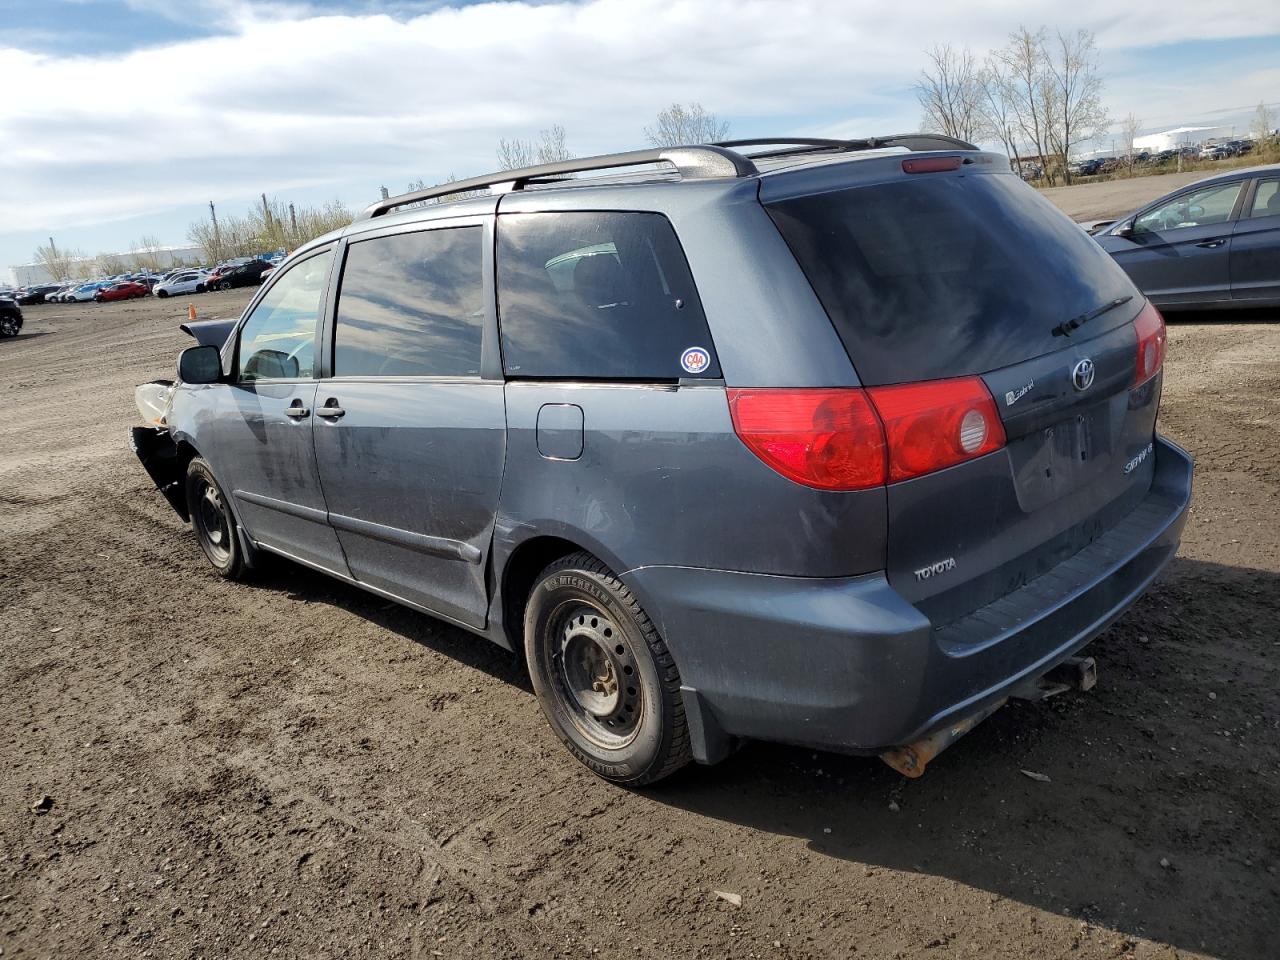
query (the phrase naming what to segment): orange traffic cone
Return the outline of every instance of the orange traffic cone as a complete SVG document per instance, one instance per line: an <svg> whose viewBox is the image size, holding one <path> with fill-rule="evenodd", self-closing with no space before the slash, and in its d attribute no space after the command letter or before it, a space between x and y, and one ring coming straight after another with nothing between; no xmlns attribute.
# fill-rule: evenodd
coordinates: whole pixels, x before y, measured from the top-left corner
<svg viewBox="0 0 1280 960"><path fill-rule="evenodd" d="M188 311L188 322L197 320L197 313L195 308L193 304L189 304Z"/></svg>

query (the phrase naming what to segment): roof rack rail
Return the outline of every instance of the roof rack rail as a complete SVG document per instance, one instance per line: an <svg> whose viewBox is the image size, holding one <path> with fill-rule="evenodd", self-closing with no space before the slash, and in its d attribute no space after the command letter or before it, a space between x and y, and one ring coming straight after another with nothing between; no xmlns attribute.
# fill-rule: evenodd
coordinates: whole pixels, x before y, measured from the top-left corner
<svg viewBox="0 0 1280 960"><path fill-rule="evenodd" d="M660 163L670 163L683 179L741 178L755 175L758 171L749 159L719 144L644 150L550 163L494 173L446 183L380 200L367 207L356 219L361 220L375 218L399 207L466 191L501 185L511 190L520 190L532 183L546 182L575 173Z"/></svg>
<svg viewBox="0 0 1280 960"><path fill-rule="evenodd" d="M910 133L858 139L797 138L768 138L746 139L719 142L714 145L737 151L742 147L765 146L783 146L787 148L749 154L747 159L760 159L827 151L842 152L881 149L889 147L904 147L909 150L916 151L959 149L977 151L979 147L969 142L941 134L921 133Z"/></svg>

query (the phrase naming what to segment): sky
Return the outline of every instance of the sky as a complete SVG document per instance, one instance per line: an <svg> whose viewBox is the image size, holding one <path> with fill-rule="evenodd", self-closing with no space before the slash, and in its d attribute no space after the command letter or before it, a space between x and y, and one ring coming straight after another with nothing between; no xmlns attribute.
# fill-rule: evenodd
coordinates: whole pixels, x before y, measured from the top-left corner
<svg viewBox="0 0 1280 960"><path fill-rule="evenodd" d="M182 245L190 222L208 216L208 202L239 215L262 193L287 203L319 204L335 198L358 208L378 197L380 185L402 193L411 181L435 182L493 171L498 137L536 137L540 129L559 122L578 156L644 147L644 127L671 102L697 102L731 124L731 135L866 136L919 129L921 113L913 91L928 46L946 41L985 53L1020 25L1095 31L1111 116L1137 115L1145 132L1198 123L1233 123L1243 133L1258 102L1280 103L1280 4L1273 0L979 0L896 3L856 0L540 0L477 2L414 0L0 0L0 268L29 261L46 237L89 254L125 251L143 235Z"/></svg>

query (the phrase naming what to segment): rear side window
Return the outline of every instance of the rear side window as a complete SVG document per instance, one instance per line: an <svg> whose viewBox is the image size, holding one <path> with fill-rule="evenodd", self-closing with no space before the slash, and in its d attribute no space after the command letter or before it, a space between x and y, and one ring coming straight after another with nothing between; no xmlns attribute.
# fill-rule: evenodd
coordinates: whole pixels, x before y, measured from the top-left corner
<svg viewBox="0 0 1280 960"><path fill-rule="evenodd" d="M352 243L348 249L336 314L334 372L336 376L421 376L472 377L479 376L484 308L482 227L468 226L393 235Z"/></svg>
<svg viewBox="0 0 1280 960"><path fill-rule="evenodd" d="M1051 334L1056 326L1119 297L1133 296L1133 307L1115 310L1090 322L1080 335L1093 336L1130 321L1140 305L1140 296L1122 271L1087 233L1011 174L910 176L906 179L772 202L766 207L824 305L864 385L877 385L978 374L1062 349L1067 343Z"/></svg>
<svg viewBox="0 0 1280 960"><path fill-rule="evenodd" d="M550 212L502 215L498 219L497 278L504 367L509 376L537 378L655 380L720 376L700 302L686 261L670 223L660 214L632 212Z"/></svg>
<svg viewBox="0 0 1280 960"><path fill-rule="evenodd" d="M1250 214L1251 217L1257 217L1280 216L1280 179L1258 180Z"/></svg>

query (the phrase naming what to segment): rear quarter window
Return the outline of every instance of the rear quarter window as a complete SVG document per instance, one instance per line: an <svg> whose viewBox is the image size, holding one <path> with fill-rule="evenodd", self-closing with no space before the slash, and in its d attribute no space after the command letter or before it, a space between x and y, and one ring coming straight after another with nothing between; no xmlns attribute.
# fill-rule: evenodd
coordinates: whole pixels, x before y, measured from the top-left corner
<svg viewBox="0 0 1280 960"><path fill-rule="evenodd" d="M702 309L686 260L670 223L660 214L636 212L549 212L498 216L497 281L504 370L509 377L646 381L721 376Z"/></svg>

